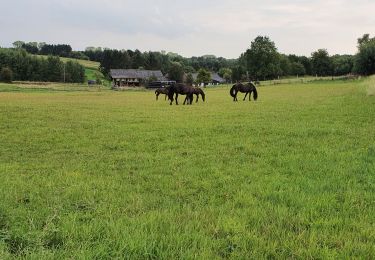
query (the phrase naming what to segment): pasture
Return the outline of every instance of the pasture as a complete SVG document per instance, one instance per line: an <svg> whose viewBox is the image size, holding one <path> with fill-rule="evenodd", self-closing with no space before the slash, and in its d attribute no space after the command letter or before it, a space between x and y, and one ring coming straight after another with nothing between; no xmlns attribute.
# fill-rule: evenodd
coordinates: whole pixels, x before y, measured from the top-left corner
<svg viewBox="0 0 375 260"><path fill-rule="evenodd" d="M0 84L0 259L19 257L38 259L65 258L81 259L104 258L153 259L290 258L375 258L375 97L367 94L371 81L367 79L358 81L333 81L258 87L259 99L255 102L242 101L243 94L239 94L239 101L235 103L229 95L229 86L205 89L207 100L190 106L170 106L161 95L157 102L153 91L125 91L119 92L78 87L28 88L21 86Z"/></svg>

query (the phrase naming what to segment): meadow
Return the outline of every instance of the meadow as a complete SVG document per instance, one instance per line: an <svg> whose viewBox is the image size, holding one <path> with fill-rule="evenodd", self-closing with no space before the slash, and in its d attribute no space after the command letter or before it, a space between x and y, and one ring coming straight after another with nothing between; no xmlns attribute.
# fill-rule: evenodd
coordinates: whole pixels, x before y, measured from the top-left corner
<svg viewBox="0 0 375 260"><path fill-rule="evenodd" d="M258 101L233 102L229 94L229 86L205 89L207 100L190 106L170 106L161 95L156 102L153 91L115 91L71 85L46 86L42 87L0 84L0 259L26 258L31 259L106 259L113 258L136 259L196 259L350 258L375 259L375 97L371 95L373 80L362 79L357 81L324 81L258 87Z"/></svg>

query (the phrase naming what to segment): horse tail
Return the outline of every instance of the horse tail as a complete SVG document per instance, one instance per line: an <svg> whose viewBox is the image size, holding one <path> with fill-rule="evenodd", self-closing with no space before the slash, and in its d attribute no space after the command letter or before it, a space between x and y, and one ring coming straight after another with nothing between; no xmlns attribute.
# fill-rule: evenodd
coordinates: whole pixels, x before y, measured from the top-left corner
<svg viewBox="0 0 375 260"><path fill-rule="evenodd" d="M254 84L253 86L253 96L254 100L257 100L258 95L257 90Z"/></svg>
<svg viewBox="0 0 375 260"><path fill-rule="evenodd" d="M234 99L235 95L235 89L236 85L233 85L231 89L230 90L230 94Z"/></svg>

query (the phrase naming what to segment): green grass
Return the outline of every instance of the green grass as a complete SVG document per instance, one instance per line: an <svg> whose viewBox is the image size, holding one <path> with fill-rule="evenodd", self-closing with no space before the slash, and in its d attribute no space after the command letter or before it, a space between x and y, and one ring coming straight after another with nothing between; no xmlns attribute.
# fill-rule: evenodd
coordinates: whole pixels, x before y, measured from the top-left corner
<svg viewBox="0 0 375 260"><path fill-rule="evenodd" d="M86 68L96 70L100 69L99 68L100 63L98 62L86 60L76 59L72 58L60 57L60 58L63 62L72 61L76 61L80 64ZM49 56L43 55L34 55L40 57L47 59L46 58Z"/></svg>
<svg viewBox="0 0 375 260"><path fill-rule="evenodd" d="M375 255L375 122L375 98L366 94L370 80L353 82L328 82L260 87L258 102L232 102L227 87L206 88L207 101L189 106L171 106L161 98L156 103L153 91L77 91L76 85L67 90L26 87L0 84L0 223L0 259L20 257L36 259L66 258L81 259L103 258L156 259L217 259L224 258L247 259L272 258L350 258L373 259Z"/></svg>

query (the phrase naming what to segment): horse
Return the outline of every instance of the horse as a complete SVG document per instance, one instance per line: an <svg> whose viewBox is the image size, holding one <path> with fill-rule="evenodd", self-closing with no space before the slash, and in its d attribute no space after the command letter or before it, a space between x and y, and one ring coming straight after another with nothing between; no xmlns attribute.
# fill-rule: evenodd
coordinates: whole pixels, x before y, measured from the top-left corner
<svg viewBox="0 0 375 260"><path fill-rule="evenodd" d="M205 94L201 88L197 87L193 87L193 94L197 95L196 96L196 101L197 103L199 99L199 95L201 95L203 102L205 101ZM187 101L188 95L185 99L184 104Z"/></svg>
<svg viewBox="0 0 375 260"><path fill-rule="evenodd" d="M165 101L168 95L169 87L163 87L161 88L157 88L155 91L156 96L156 100L158 100L158 96L161 94L165 94Z"/></svg>
<svg viewBox="0 0 375 260"><path fill-rule="evenodd" d="M249 95L249 102L252 91L254 100L256 100L258 96L258 94L255 85L252 83L250 82L246 84L238 83L232 86L232 87L230 90L230 94L233 98L233 101L238 101L237 98L237 92L246 93L244 99L243 97L243 101L245 101L247 95Z"/></svg>
<svg viewBox="0 0 375 260"><path fill-rule="evenodd" d="M193 96L193 87L191 86L180 83L175 83L171 85L168 92L168 97L170 101L170 105L172 105L174 98L173 99L174 94L176 95L175 97L176 105L178 105L178 94L185 95L187 96L184 103L184 105L187 100L187 104L192 104Z"/></svg>

